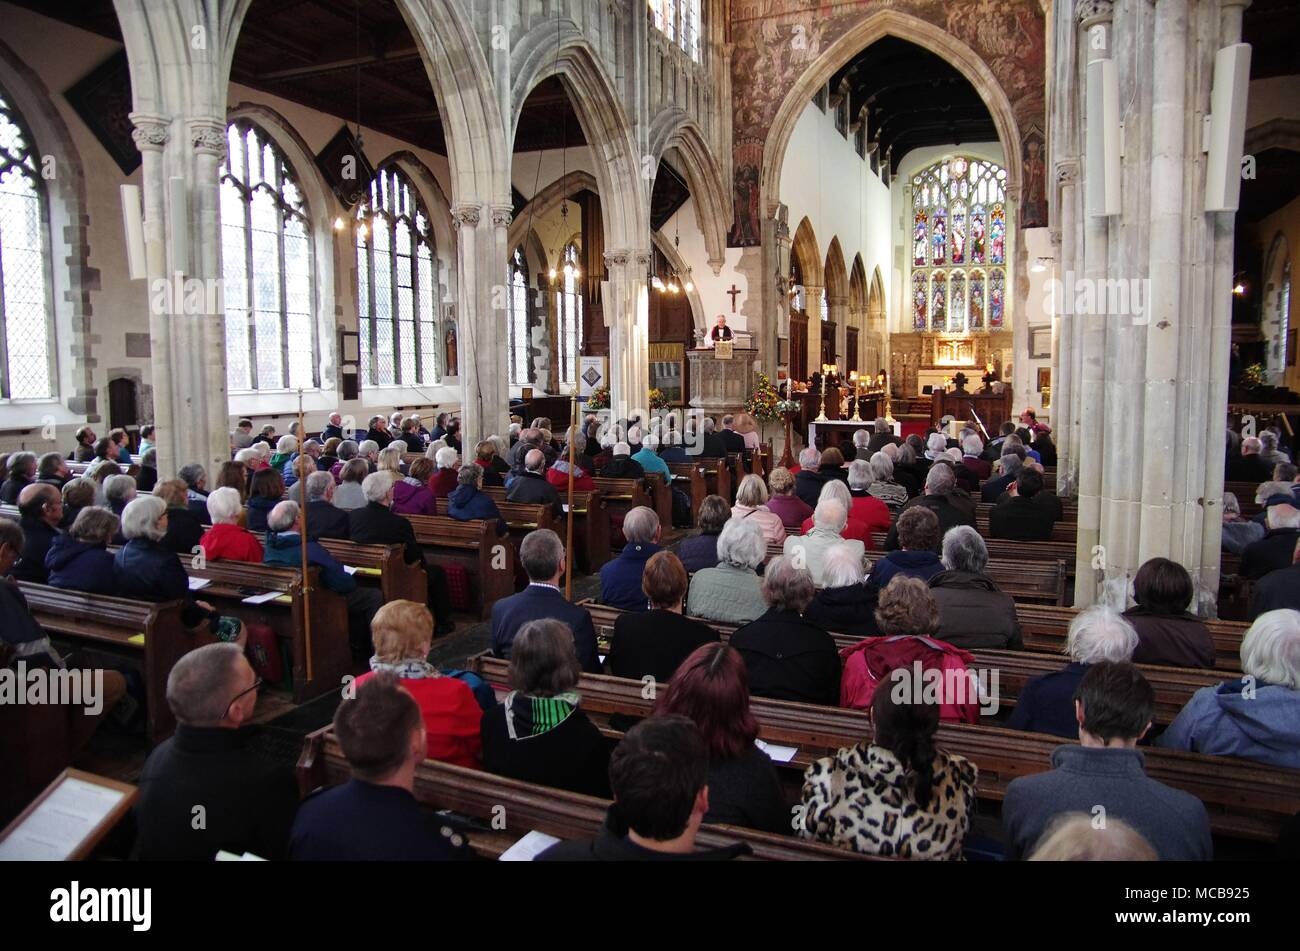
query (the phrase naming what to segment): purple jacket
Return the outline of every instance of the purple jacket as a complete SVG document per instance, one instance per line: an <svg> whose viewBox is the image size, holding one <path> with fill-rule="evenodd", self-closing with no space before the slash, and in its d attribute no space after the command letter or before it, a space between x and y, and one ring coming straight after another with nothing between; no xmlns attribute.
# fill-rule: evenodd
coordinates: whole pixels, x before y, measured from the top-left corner
<svg viewBox="0 0 1300 951"><path fill-rule="evenodd" d="M393 500L391 508L393 512L403 515L436 515L436 501L428 485L408 477L395 482L393 488Z"/></svg>

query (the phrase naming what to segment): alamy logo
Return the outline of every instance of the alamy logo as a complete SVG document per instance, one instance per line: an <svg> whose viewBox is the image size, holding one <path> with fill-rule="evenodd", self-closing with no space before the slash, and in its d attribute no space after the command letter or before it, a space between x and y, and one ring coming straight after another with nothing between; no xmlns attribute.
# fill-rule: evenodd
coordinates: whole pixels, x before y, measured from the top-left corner
<svg viewBox="0 0 1300 951"><path fill-rule="evenodd" d="M1148 278L1078 278L1074 271L1065 271L1064 279L1052 278L1044 284L1044 310L1058 316L1132 316L1138 324L1145 323L1151 308L1151 284Z"/></svg>
<svg viewBox="0 0 1300 951"><path fill-rule="evenodd" d="M87 715L98 716L103 710L103 669L72 670L35 667L29 670L25 661L19 660L13 668L0 669L0 705L60 705L83 706Z"/></svg>
<svg viewBox="0 0 1300 951"><path fill-rule="evenodd" d="M915 661L910 668L895 668L890 674L892 698L897 705L918 703L962 706L976 703L982 715L995 715L999 709L1000 671L995 668L947 669L933 668L925 669L920 661Z"/></svg>
<svg viewBox="0 0 1300 951"><path fill-rule="evenodd" d="M70 888L55 888L51 893L50 919L54 922L65 923L86 922L91 923L130 922L134 931L148 931L151 926L151 888L81 888L78 881L72 881Z"/></svg>

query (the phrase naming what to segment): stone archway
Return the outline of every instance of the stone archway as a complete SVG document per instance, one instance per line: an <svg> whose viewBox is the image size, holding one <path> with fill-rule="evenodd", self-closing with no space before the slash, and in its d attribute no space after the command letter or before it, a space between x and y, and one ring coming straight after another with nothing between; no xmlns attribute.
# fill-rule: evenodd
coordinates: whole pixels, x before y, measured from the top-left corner
<svg viewBox="0 0 1300 951"><path fill-rule="evenodd" d="M824 267L825 279L826 311L830 328L823 324L823 332L831 330L834 334L824 334L822 353L826 358L824 362L840 365L844 369L841 359L845 356L845 350L850 298L850 285L841 244L837 236L833 236L829 244Z"/></svg>
<svg viewBox="0 0 1300 951"><path fill-rule="evenodd" d="M874 350L870 336L866 331L867 290L864 266L860 252L854 257L849 276L849 330L846 334L846 360L852 355L853 363L849 365L861 374L874 376L877 369L878 357Z"/></svg>
<svg viewBox="0 0 1300 951"><path fill-rule="evenodd" d="M661 111L650 124L650 152L656 168L668 150L675 148L681 158L680 165L695 202L697 220L703 234L709 264L715 275L719 273L725 258L726 235L731 219L728 191L723 187L722 170L708 146L696 121L680 109L672 108Z"/></svg>

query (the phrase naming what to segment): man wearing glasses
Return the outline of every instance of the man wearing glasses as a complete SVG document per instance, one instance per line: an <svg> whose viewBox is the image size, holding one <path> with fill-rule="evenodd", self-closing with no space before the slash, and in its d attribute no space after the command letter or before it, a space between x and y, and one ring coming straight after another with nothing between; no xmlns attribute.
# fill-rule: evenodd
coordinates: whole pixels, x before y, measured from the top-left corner
<svg viewBox="0 0 1300 951"><path fill-rule="evenodd" d="M249 747L254 728L249 727L261 682L236 643L215 643L196 648L177 661L168 678L166 697L178 724L175 734L155 748L144 765L140 783L140 797L135 807L138 834L134 854L138 859L211 861L220 849L240 854L249 852L266 859L283 858L298 799L292 771L262 758Z"/></svg>

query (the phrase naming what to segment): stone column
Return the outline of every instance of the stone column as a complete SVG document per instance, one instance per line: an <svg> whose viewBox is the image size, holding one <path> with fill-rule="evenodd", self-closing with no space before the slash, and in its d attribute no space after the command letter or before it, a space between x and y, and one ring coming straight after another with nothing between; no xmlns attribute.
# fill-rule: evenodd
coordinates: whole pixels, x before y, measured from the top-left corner
<svg viewBox="0 0 1300 951"><path fill-rule="evenodd" d="M823 288L819 285L805 284L803 293L804 307L808 324L806 366L801 368L796 378L807 381L815 370L819 373L822 364L821 355L822 324L821 317L821 296Z"/></svg>
<svg viewBox="0 0 1300 951"><path fill-rule="evenodd" d="M458 231L457 248L458 269L456 322L458 347L458 367L462 404L462 423L468 445L487 436L504 432L508 423L508 394L505 369L504 324L508 299L505 286L506 266L506 232L510 219L509 210L495 205L487 210L481 203L458 202L452 209L453 225Z"/></svg>
<svg viewBox="0 0 1300 951"><path fill-rule="evenodd" d="M1056 301L1057 312L1053 336L1053 364L1051 416L1058 453L1057 495L1074 496L1078 485L1077 422L1078 409L1074 397L1075 378L1073 374L1073 339L1074 319L1063 314L1063 301ZM1053 279L1060 281L1066 268L1073 268L1075 257L1077 220L1076 216L1078 161L1064 160L1056 166L1056 178L1058 189L1058 227L1053 231L1054 255Z"/></svg>
<svg viewBox="0 0 1300 951"><path fill-rule="evenodd" d="M608 281L603 291L604 315L609 334L611 405L615 419L623 419L635 412L648 413L647 401L649 388L648 359L648 288L647 279L650 263L650 252L644 249L629 250L615 249L605 251L604 258L608 274Z"/></svg>

